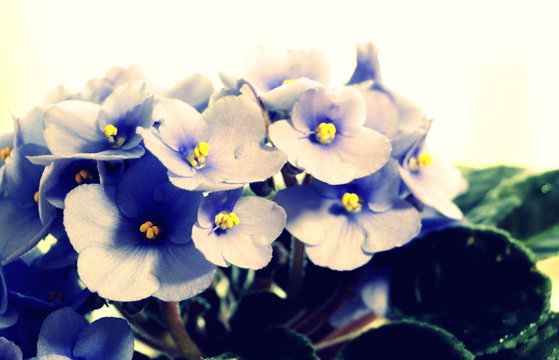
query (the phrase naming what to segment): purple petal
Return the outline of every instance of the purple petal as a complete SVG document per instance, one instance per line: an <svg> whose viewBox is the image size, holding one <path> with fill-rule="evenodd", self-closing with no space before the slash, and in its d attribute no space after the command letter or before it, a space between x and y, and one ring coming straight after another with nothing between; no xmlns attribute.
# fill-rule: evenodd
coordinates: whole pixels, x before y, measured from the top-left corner
<svg viewBox="0 0 559 360"><path fill-rule="evenodd" d="M95 360L131 360L134 352L134 339L132 331L126 320L108 317L97 320L81 331L73 349L73 356L78 359Z"/></svg>
<svg viewBox="0 0 559 360"><path fill-rule="evenodd" d="M364 97L366 105L366 117L365 126L377 131L391 139L398 134L400 127L397 108L390 97L383 91L375 89L364 91Z"/></svg>
<svg viewBox="0 0 559 360"><path fill-rule="evenodd" d="M282 85L262 94L260 97L262 101L266 106L267 110L291 110L299 97L302 94L307 90L323 86L321 83L304 77L303 78L299 78L289 83Z"/></svg>
<svg viewBox="0 0 559 360"><path fill-rule="evenodd" d="M88 326L87 322L83 317L70 308L63 308L52 313L45 319L41 327L37 344L37 356L40 357L54 354L73 358L72 350L80 332Z"/></svg>

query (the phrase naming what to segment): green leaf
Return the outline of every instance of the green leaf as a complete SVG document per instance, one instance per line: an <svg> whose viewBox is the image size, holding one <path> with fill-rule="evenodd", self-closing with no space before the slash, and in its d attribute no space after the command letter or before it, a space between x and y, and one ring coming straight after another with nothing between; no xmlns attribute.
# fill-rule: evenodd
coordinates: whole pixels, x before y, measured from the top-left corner
<svg viewBox="0 0 559 360"><path fill-rule="evenodd" d="M551 317L545 322L535 327L526 335L526 339L512 348L503 350L495 354L487 355L478 358L478 360L555 360L559 359L559 314L553 313Z"/></svg>
<svg viewBox="0 0 559 360"><path fill-rule="evenodd" d="M525 169L516 167L504 166L499 166L481 169L473 169L463 168L462 172L468 183L468 191L459 196L454 200L464 213L466 213L481 203L488 192L495 188L505 179L511 178L525 171Z"/></svg>
<svg viewBox="0 0 559 360"><path fill-rule="evenodd" d="M231 351L241 356L243 360L319 360L309 339L300 334L285 328L275 328L266 330L252 331L237 331L232 334L231 345Z"/></svg>
<svg viewBox="0 0 559 360"><path fill-rule="evenodd" d="M506 233L486 228L457 227L431 233L406 247L386 253L393 265L390 289L391 310L396 317L413 318L440 326L452 333L466 344L467 348L477 354L492 352L517 340L521 333L546 314L549 308L550 280L535 269L533 255L520 243L510 239Z"/></svg>
<svg viewBox="0 0 559 360"><path fill-rule="evenodd" d="M535 252L538 258L543 258L559 254L559 216L559 171L552 171L536 175L524 174L508 181L502 181L498 187L488 193L481 204L466 214L467 218L474 223L492 225L509 231L513 237L523 241Z"/></svg>
<svg viewBox="0 0 559 360"><path fill-rule="evenodd" d="M425 323L406 321L391 323L369 331L350 341L341 351L338 360L367 360L371 359L382 360L436 359L455 360L474 360L473 354L465 349L464 344L451 334L441 328Z"/></svg>
<svg viewBox="0 0 559 360"><path fill-rule="evenodd" d="M231 353L225 353L218 356L210 358L205 358L202 360L242 360L241 357L238 356Z"/></svg>

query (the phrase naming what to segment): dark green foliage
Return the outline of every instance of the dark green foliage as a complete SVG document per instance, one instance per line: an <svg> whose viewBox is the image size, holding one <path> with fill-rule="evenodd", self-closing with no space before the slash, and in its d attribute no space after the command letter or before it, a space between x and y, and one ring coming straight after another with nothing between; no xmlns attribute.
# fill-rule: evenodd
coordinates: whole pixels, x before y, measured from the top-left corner
<svg viewBox="0 0 559 360"><path fill-rule="evenodd" d="M468 219L474 223L492 225L509 231L512 236L525 242L536 254L540 258L551 256L559 254L559 202L559 171L552 171L541 174L520 176L508 181L501 182L499 186L487 194L481 204L466 214Z"/></svg>
<svg viewBox="0 0 559 360"><path fill-rule="evenodd" d="M310 341L304 336L293 331L283 328L275 328L271 329L256 331L240 331L232 333L231 344L231 351L236 354L239 354L242 360L319 360Z"/></svg>
<svg viewBox="0 0 559 360"><path fill-rule="evenodd" d="M463 344L447 331L432 325L424 323L407 322L394 322L369 331L350 341L341 351L338 360L398 360L421 359L462 360L474 360L473 354L466 350Z"/></svg>
<svg viewBox="0 0 559 360"><path fill-rule="evenodd" d="M456 198L455 202L461 209L465 213L466 213L481 203L484 199L488 192L497 187L502 181L514 177L526 170L517 167L503 166L494 167L481 169L462 169L462 173L468 182L468 190Z"/></svg>
<svg viewBox="0 0 559 360"><path fill-rule="evenodd" d="M479 357L478 360L555 360L559 359L559 317L557 313L553 313L547 321L535 327L526 336L523 342L512 348L503 350L495 354L487 355Z"/></svg>
<svg viewBox="0 0 559 360"><path fill-rule="evenodd" d="M532 256L519 242L511 240L505 233L488 229L459 227L432 233L404 248L398 249L387 254L394 264L390 295L392 313L397 317L412 318L441 326L464 342L469 350L477 354L489 352L514 343L523 331L547 313L549 306L550 283L548 278L536 270Z"/></svg>
<svg viewBox="0 0 559 360"><path fill-rule="evenodd" d="M278 326L282 320L287 309L285 300L280 298L275 294L271 292L259 292L244 296L239 303L235 312L230 322L231 326L234 330L256 330L268 327Z"/></svg>

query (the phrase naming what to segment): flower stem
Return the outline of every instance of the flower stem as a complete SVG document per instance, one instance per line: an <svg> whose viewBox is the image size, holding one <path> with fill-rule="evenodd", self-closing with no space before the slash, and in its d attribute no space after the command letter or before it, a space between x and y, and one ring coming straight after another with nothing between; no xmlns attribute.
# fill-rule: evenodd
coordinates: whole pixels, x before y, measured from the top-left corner
<svg viewBox="0 0 559 360"><path fill-rule="evenodd" d="M290 275L287 290L287 298L289 313L293 313L299 300L303 282L305 262L305 247L303 243L294 237L292 237L292 256L290 266Z"/></svg>
<svg viewBox="0 0 559 360"><path fill-rule="evenodd" d="M188 359L199 359L204 355L190 337L184 325L180 315L180 308L178 302L170 302L160 301L162 313L171 334L180 352Z"/></svg>
<svg viewBox="0 0 559 360"><path fill-rule="evenodd" d="M321 350L348 340L360 334L373 327L373 322L379 318L373 313L371 312L362 317L344 326L335 330L322 339L319 343L315 345L316 350Z"/></svg>

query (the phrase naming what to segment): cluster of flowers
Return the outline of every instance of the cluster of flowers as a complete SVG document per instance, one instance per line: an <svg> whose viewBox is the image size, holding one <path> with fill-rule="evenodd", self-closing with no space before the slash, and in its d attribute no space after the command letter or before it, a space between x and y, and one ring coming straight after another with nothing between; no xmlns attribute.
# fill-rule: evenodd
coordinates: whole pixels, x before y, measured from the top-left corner
<svg viewBox="0 0 559 360"><path fill-rule="evenodd" d="M376 50L371 43L358 46L357 68L345 86L329 86L329 64L318 51L310 50L277 53L260 49L244 79L221 73L224 89L215 92L209 80L199 75L188 77L171 90L157 89L136 67L112 70L105 78L91 80L84 91L74 94L61 87L48 94L45 104L32 109L24 118L16 118L14 134L0 138L1 159L0 182L1 265L8 267L50 233L59 241L53 249L25 264L60 268L77 265L78 276L88 290L113 301L136 301L152 296L164 301L182 301L203 292L213 281L217 265L256 269L264 268L272 259L272 243L285 229L304 244L308 258L315 264L337 270L351 270L362 266L376 253L406 244L420 232L423 207L432 207L447 218L459 219L462 213L450 200L465 188L459 172L431 154L425 144L431 121L419 108L386 87L381 82ZM9 318L8 296L4 296L3 318ZM77 319L76 332L92 333ZM56 321L49 317L40 333ZM6 328L15 322L3 321ZM5 295L11 291L4 283Z"/></svg>

